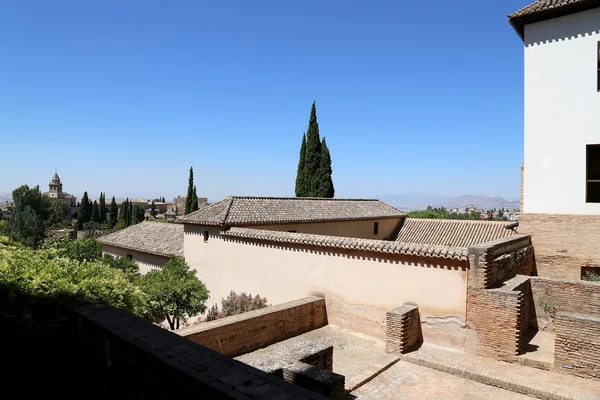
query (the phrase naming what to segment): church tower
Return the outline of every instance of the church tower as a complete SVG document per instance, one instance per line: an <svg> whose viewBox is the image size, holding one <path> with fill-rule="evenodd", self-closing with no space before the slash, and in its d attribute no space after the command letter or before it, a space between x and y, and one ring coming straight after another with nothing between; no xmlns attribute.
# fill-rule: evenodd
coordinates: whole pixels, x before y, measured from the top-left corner
<svg viewBox="0 0 600 400"><path fill-rule="evenodd" d="M62 194L62 184L60 178L55 170L55 173L49 183L49 189L48 196L54 198L60 198Z"/></svg>

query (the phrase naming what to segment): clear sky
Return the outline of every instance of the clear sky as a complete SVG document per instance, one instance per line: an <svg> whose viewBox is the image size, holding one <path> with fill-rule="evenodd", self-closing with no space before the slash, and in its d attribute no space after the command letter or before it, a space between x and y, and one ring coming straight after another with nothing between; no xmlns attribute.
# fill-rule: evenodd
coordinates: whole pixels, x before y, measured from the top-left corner
<svg viewBox="0 0 600 400"><path fill-rule="evenodd" d="M508 23L506 15L528 4L527 0L481 1L316 0L196 1L57 1L3 0L0 7L0 192L9 192L21 184L40 185L44 190L56 167L63 181L65 190L79 196L87 189L92 195L104 190L108 196L151 197L185 195L189 166L193 166L199 195L215 201L229 194L293 196L300 141L308 123L311 102L316 100L321 135L326 137L332 156L336 197L361 197L426 191L443 195L484 194L518 198L523 147L523 44Z"/></svg>

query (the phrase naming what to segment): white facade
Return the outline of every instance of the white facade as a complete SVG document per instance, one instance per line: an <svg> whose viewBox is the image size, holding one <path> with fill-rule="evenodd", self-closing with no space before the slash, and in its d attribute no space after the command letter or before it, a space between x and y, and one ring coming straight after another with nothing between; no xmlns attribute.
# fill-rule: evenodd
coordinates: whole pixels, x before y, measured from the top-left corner
<svg viewBox="0 0 600 400"><path fill-rule="evenodd" d="M524 83L525 95L524 102L525 118L523 213L600 215L600 203L586 203L586 144L600 144L600 94L598 90L598 42L600 38L600 8L531 24L525 25Z"/></svg>

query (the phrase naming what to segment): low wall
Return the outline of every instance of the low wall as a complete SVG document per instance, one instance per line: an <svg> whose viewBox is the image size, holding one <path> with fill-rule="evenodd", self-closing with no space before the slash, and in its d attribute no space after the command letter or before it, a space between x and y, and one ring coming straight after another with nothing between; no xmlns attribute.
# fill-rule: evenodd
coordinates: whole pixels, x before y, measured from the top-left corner
<svg viewBox="0 0 600 400"><path fill-rule="evenodd" d="M535 258L530 236L518 235L507 238L476 245L469 247L469 262L467 302L467 324L471 330L465 350L502 359L509 359L519 354L524 346L525 336L530 319L532 306L529 276L535 273Z"/></svg>
<svg viewBox="0 0 600 400"><path fill-rule="evenodd" d="M76 319L73 328L76 332L80 371L93 390L93 398L165 398L190 397L217 399L261 399L274 397L308 399L326 399L321 395L288 383L279 378L222 355L111 306L100 307L87 306L75 309Z"/></svg>
<svg viewBox="0 0 600 400"><path fill-rule="evenodd" d="M544 277L563 278L575 280L580 279L582 266L600 265L600 254L597 248L597 244L600 237L600 215L575 215L537 214L521 213L519 223L519 232L530 235L535 246L538 275Z"/></svg>
<svg viewBox="0 0 600 400"><path fill-rule="evenodd" d="M313 296L301 299L208 322L175 331L178 335L230 357L235 357L324 326L328 323L325 299Z"/></svg>
<svg viewBox="0 0 600 400"><path fill-rule="evenodd" d="M555 327L556 331L555 350L555 357L554 364L556 369L563 372L587 378L600 379L600 318L579 314L559 312L556 317Z"/></svg>
<svg viewBox="0 0 600 400"><path fill-rule="evenodd" d="M600 282L594 282L553 278L531 277L531 286L533 299L535 306L535 312L530 323L531 326L541 330L553 330L552 321L557 312L575 313L589 315L595 317L600 317Z"/></svg>

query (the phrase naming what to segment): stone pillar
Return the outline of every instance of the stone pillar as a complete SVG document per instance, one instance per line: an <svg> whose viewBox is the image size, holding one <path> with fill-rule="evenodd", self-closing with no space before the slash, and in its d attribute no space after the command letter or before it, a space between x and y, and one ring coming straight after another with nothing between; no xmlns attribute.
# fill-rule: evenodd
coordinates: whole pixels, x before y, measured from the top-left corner
<svg viewBox="0 0 600 400"><path fill-rule="evenodd" d="M386 313L386 353L391 354L406 353L418 344L422 342L422 338L419 313L417 306L409 305L404 305Z"/></svg>

